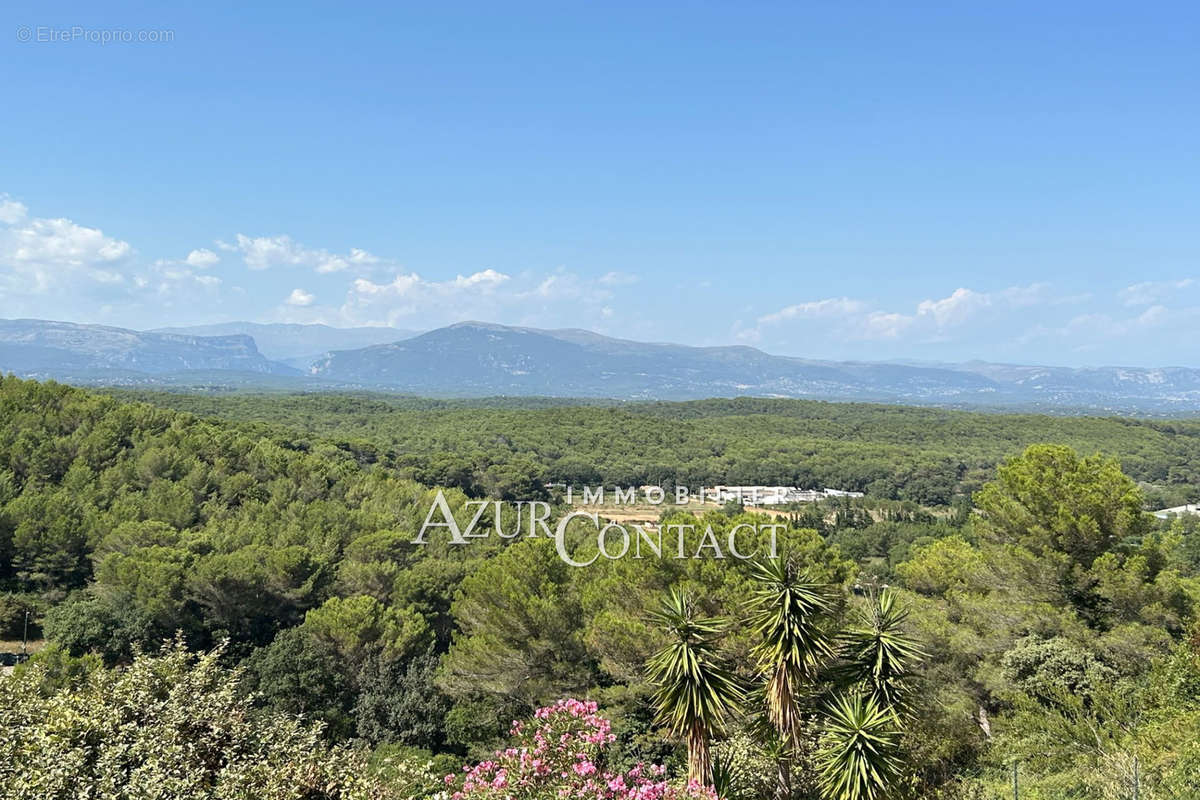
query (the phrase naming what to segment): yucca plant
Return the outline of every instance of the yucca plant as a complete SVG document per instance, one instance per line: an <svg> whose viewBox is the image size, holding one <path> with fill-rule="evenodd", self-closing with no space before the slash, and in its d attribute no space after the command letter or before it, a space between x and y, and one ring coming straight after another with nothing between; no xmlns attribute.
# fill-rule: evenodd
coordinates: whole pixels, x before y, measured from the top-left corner
<svg viewBox="0 0 1200 800"><path fill-rule="evenodd" d="M826 585L811 580L790 557L753 563L752 575L757 585L749 602L751 624L758 642L752 652L766 681L763 692L767 717L780 740L778 794L783 798L791 794L791 762L795 756L803 724L804 699L811 695L820 668L835 652L821 626L821 620L830 610Z"/></svg>
<svg viewBox="0 0 1200 800"><path fill-rule="evenodd" d="M718 753L716 757L711 759L711 784L714 792L720 800L742 800L737 790L737 776L734 763L733 755L729 752L722 754Z"/></svg>
<svg viewBox="0 0 1200 800"><path fill-rule="evenodd" d="M685 739L688 756L688 779L703 785L711 785L712 771L710 753L711 738L723 731L727 719L741 703L744 693L735 676L720 662L715 644L723 629L723 620L699 617L693 599L684 592L672 590L665 599L661 610L651 616L667 635L668 643L648 660L648 675L656 689L653 699L660 724L666 724L673 734Z"/></svg>
<svg viewBox="0 0 1200 800"><path fill-rule="evenodd" d="M767 680L765 693L768 718L784 740L791 741L798 735L801 721L799 700L811 687L823 662L833 655L831 643L820 626L821 618L830 611L826 585L811 580L788 558L753 563L752 574L757 584L750 601L751 625L757 640L753 653Z"/></svg>
<svg viewBox="0 0 1200 800"><path fill-rule="evenodd" d="M874 696L855 693L836 698L827 709L818 762L820 786L824 800L884 800L896 784L901 764L897 755L898 733L894 714Z"/></svg>
<svg viewBox="0 0 1200 800"><path fill-rule="evenodd" d="M895 715L898 721L908 712L909 686L908 679L915 665L925 654L903 629L909 612L900 605L893 591L885 589L872 598L868 608L839 636L848 678L862 690L874 696L882 707Z"/></svg>

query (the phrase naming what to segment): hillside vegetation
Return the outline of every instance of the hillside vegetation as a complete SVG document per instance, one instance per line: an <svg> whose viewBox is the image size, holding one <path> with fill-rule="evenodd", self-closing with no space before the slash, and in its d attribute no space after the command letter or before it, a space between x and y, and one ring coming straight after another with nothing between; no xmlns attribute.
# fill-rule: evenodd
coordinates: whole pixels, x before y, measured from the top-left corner
<svg viewBox="0 0 1200 800"><path fill-rule="evenodd" d="M504 798L509 777L527 780L525 797L712 797L685 778L717 783L726 799L992 798L1007 790L1015 761L1026 799L1131 797L1135 764L1142 798L1191 797L1200 791L1200 533L1194 519L1159 521L1144 513L1144 491L1121 469L1127 447L1138 474L1192 492L1196 430L1189 424L972 415L863 406L734 401L621 408L492 409L458 405L404 408L367 397L172 399L210 413L219 402L235 423L49 384L0 379L0 638L18 637L26 609L48 644L10 680L0 721L11 734L0 752L0 786L45 785L49 797L69 797L77 784L101 798L123 797L160 774L179 781L181 798L243 796L259 785L269 797L432 797L449 786L463 798ZM760 458L846 469L840 458L862 447L844 479L869 468L867 488L902 467L895 495L938 482L922 470L974 447L974 460L945 492L980 486L950 514L879 496L806 509L786 520L777 567L734 559L601 559L588 569L569 568L546 538L412 541L436 492L400 473L432 469L437 457L470 459L484 442L512 468L528 445L534 472L608 453L616 464L687 468L687 454L724 444L704 459L751 468ZM731 507L702 517L718 538L759 517ZM525 759L552 735L580 751L553 753L554 775ZM445 496L463 518L466 493L452 488Z"/></svg>
<svg viewBox="0 0 1200 800"><path fill-rule="evenodd" d="M346 443L429 485L455 485L474 495L523 496L538 482L621 485L660 484L666 485L767 484L863 491L878 497L944 505L979 488L1002 460L1037 442L1065 443L1081 452L1102 452L1119 457L1126 473L1147 485L1150 504L1173 505L1195 498L1200 484L1200 422L966 412L889 405L743 398L611 406L573 405L538 400L442 401L374 395L201 395L146 393L128 396L200 415L254 422Z"/></svg>

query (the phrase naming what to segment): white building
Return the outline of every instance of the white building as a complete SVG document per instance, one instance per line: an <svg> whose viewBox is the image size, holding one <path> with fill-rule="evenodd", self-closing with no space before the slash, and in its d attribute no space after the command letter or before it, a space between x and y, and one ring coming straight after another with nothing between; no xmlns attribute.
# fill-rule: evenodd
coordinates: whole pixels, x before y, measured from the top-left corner
<svg viewBox="0 0 1200 800"><path fill-rule="evenodd" d="M1185 505L1164 509L1153 512L1154 516L1160 519L1167 519L1174 516L1189 514L1200 514L1200 504L1187 504Z"/></svg>
<svg viewBox="0 0 1200 800"><path fill-rule="evenodd" d="M779 505L800 502L815 502L832 497L862 497L864 493L858 492L829 489L816 490L785 486L775 486L749 485L733 486L720 485L704 489L703 496L705 500L722 504L732 502L736 502L751 506Z"/></svg>

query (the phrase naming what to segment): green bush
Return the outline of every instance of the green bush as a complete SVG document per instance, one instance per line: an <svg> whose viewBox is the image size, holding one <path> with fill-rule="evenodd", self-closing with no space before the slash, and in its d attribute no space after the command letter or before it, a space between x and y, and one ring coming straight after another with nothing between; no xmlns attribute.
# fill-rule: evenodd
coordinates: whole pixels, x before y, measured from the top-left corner
<svg viewBox="0 0 1200 800"><path fill-rule="evenodd" d="M39 691L44 672L39 666L0 682L0 697L4 734L0 739L0 796L14 800L169 798L173 800L227 800L250 798L265 800L380 800L393 795L366 768L364 760L349 750L322 745L319 728L279 714L257 712L249 706L239 686L239 674L221 666L222 651L194 656L178 640L154 656L139 655L128 668L92 671L79 686L45 694Z"/></svg>

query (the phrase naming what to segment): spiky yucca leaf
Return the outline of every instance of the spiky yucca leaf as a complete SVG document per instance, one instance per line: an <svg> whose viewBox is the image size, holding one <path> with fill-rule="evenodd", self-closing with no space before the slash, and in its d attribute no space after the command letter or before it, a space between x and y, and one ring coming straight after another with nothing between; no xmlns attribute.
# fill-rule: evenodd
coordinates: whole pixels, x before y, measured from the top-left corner
<svg viewBox="0 0 1200 800"><path fill-rule="evenodd" d="M830 610L826 586L810 580L790 559L782 558L752 564L753 577L757 584L749 603L752 626L759 642L752 651L767 680L765 695L768 718L786 743L794 743L801 727L801 700L815 679L821 664L833 655L831 643L820 627L820 618Z"/></svg>
<svg viewBox="0 0 1200 800"><path fill-rule="evenodd" d="M873 696L853 694L839 697L828 707L818 760L822 797L828 800L882 800L896 784L901 765L897 752L898 735L894 715Z"/></svg>
<svg viewBox="0 0 1200 800"><path fill-rule="evenodd" d="M925 655L917 643L910 638L903 627L909 612L898 603L895 593L886 589L871 601L865 613L861 614L857 623L849 627L840 637L850 676L862 689L875 695L883 706L899 716L908 711L908 678L917 662Z"/></svg>
<svg viewBox="0 0 1200 800"><path fill-rule="evenodd" d="M723 620L699 618L690 595L673 589L664 601L662 608L651 617L667 633L668 643L650 658L647 665L650 680L657 687L653 698L660 723L667 725L673 734L686 738L690 779L708 786L711 779L709 744L711 737L723 731L726 720L742 701L744 693L735 676L721 663L714 644L723 627Z"/></svg>

